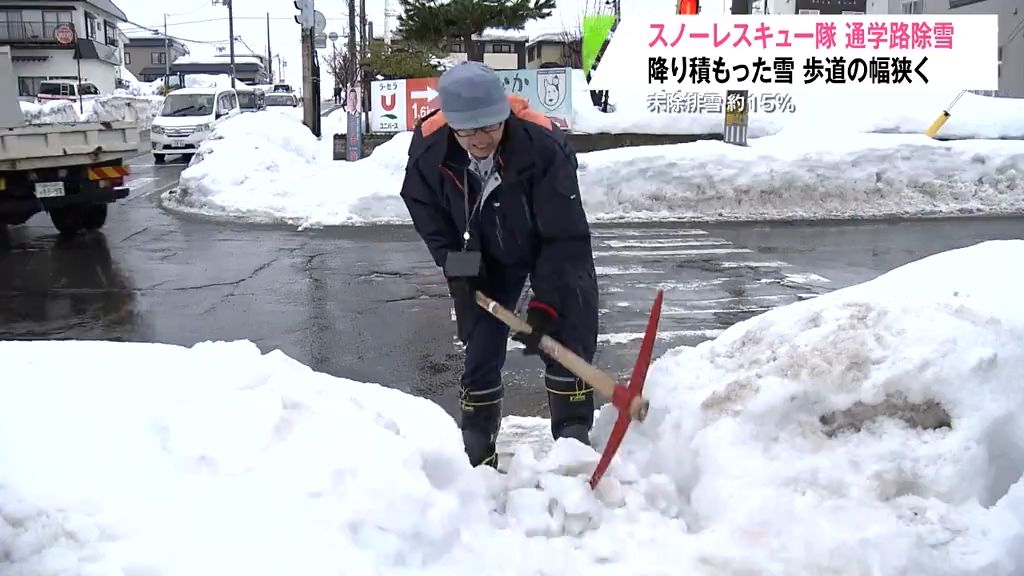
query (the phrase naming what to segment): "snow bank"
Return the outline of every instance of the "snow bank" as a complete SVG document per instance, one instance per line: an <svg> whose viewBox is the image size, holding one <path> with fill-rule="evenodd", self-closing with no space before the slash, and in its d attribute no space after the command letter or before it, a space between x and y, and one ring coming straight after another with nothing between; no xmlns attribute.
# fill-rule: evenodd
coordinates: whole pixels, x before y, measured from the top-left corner
<svg viewBox="0 0 1024 576"><path fill-rule="evenodd" d="M80 110L78 102L64 101L51 101L40 104L20 101L26 123L35 124L71 123L78 122L133 122L138 124L140 129L148 129L153 119L159 112L164 99L159 96L133 96L126 94L115 94L84 100Z"/></svg>
<svg viewBox="0 0 1024 576"><path fill-rule="evenodd" d="M909 89L896 92L853 88L830 92L828 96L809 94L787 94L795 108L795 112L767 111L762 106L750 113L748 137L753 138L776 134L789 129L813 131L822 139L846 133L889 133L922 134L959 94L957 90L929 90ZM724 98L724 92L696 92L690 97L683 96L689 91L668 88L647 94L630 91L611 91L609 101L615 112L603 113L592 105L582 70L575 70L573 79L574 131L584 133L705 134L721 134L725 114L697 112L700 99L711 97ZM953 138L1024 138L1024 99L991 97L965 93L951 110L951 117L939 132L939 136ZM679 113L652 112L650 101L674 103ZM769 90L763 93L751 91L751 97L772 98L785 92Z"/></svg>
<svg viewBox="0 0 1024 576"><path fill-rule="evenodd" d="M580 155L579 179L587 212L594 220L663 220L730 221L844 219L1024 213L1024 142L989 140L939 142L922 135L859 134L836 140L819 140L808 134L793 132L749 141L750 147L738 147L714 141L600 151Z"/></svg>
<svg viewBox="0 0 1024 576"><path fill-rule="evenodd" d="M622 464L647 478L670 478L682 515L698 532L681 555L730 573L990 575L1024 573L1024 423L1024 305L1019 296L1024 270L1008 264L1024 258L1024 240L990 242L937 255L905 266L866 283L771 311L733 326L713 341L669 352L653 365L646 390L652 405L651 419L636 428L621 448ZM605 407L598 427L609 428L615 416Z"/></svg>
<svg viewBox="0 0 1024 576"><path fill-rule="evenodd" d="M593 493L585 483L598 454L570 439L534 451L527 440L547 436L547 420L507 418L499 445L518 442L505 475L468 467L454 421L435 404L391 389L318 374L276 351L263 356L251 342L202 343L193 347L113 342L1 342L0 356L8 376L0 384L0 571L7 576L82 574L189 576L232 574L544 574L779 574L1009 576L1024 571L1024 362L1024 304L1018 294L1024 271L1007 263L1024 259L1024 241L999 241L937 255L893 271L871 282L778 309L735 325L713 341L671 351L652 365L646 390L653 407L646 422L634 424L606 478ZM594 431L599 448L615 415L605 406Z"/></svg>
<svg viewBox="0 0 1024 576"><path fill-rule="evenodd" d="M21 110L24 116L24 119L27 124L46 124L75 122L79 121L79 116L77 104L69 101L57 100L39 103L20 101Z"/></svg>
<svg viewBox="0 0 1024 576"><path fill-rule="evenodd" d="M301 121L272 111L262 111L238 116L222 124L202 145L191 166L181 174L179 189L163 194L164 204L172 208L209 215L230 215L257 222L282 221L302 227L321 225L325 221L341 224L404 222L407 218L404 206L394 186L402 178L411 133L400 135L378 148L367 158L358 162L333 162L330 145L316 139Z"/></svg>
<svg viewBox="0 0 1024 576"><path fill-rule="evenodd" d="M229 75L225 74L188 74L184 78L186 88L199 87L231 87L231 80Z"/></svg>
<svg viewBox="0 0 1024 576"><path fill-rule="evenodd" d="M162 107L164 98L160 96L135 96L124 94L120 95L103 96L97 99L92 103L91 110L87 111L86 120L91 121L125 121L138 123L141 129L148 129L152 124L153 119L158 115Z"/></svg>
<svg viewBox="0 0 1024 576"><path fill-rule="evenodd" d="M667 220L716 221L798 220L1024 213L1024 142L988 140L941 142L919 135L852 134L830 141L796 129L774 136L751 140L747 148L711 141L665 146L636 147L579 154L579 179L588 216L594 221ZM180 192L166 193L165 202L169 208L262 221L280 221L304 227L347 224L408 223L408 213L399 196L411 133L401 133L360 162L331 162L331 136L320 142L320 154L280 150L265 159L266 150L277 149L278 132L315 146L317 141L298 120L263 121L260 114L246 114L231 123L248 127L215 132L208 148L221 150L223 162L191 168L182 175ZM333 117L324 125L335 130Z"/></svg>

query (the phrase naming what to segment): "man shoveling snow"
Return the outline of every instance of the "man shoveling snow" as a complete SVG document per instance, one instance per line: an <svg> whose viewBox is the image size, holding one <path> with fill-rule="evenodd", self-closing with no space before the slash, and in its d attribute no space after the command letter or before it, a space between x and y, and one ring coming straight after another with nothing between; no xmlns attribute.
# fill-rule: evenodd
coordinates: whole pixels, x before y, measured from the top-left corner
<svg viewBox="0 0 1024 576"><path fill-rule="evenodd" d="M470 464L496 465L495 443L501 420L502 377L509 327L476 307L475 294L478 289L504 307L513 309L528 276L534 293L526 319L533 331L513 336L526 345L525 354L543 356L552 436L574 438L588 445L594 410L593 388L538 349L542 335L549 335L589 363L595 354L598 325L598 294L589 227L578 188L576 157L559 128L517 96L507 97L497 73L481 63L467 62L448 70L439 81L440 109L426 116L415 130L401 194L415 226L438 266L444 269L455 305L459 337L467 346L460 393L461 429Z"/></svg>

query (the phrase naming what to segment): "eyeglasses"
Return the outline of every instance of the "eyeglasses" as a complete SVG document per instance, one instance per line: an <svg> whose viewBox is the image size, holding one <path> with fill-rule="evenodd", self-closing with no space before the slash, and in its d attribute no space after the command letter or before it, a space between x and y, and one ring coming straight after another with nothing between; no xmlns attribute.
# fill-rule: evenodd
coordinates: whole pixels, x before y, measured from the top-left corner
<svg viewBox="0 0 1024 576"><path fill-rule="evenodd" d="M466 129L455 129L454 132L458 137L469 137L481 132L492 134L496 132L502 128L504 122L500 122L495 124L478 128Z"/></svg>

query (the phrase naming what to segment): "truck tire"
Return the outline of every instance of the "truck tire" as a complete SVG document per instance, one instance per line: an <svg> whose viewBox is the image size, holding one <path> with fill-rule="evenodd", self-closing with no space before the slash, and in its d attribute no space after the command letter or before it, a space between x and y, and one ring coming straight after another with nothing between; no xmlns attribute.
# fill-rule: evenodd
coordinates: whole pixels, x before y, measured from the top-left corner
<svg viewBox="0 0 1024 576"><path fill-rule="evenodd" d="M49 212L50 219L61 235L68 236L73 236L85 227L85 211L80 207L61 207L51 209Z"/></svg>
<svg viewBox="0 0 1024 576"><path fill-rule="evenodd" d="M90 230L97 230L103 227L107 218L108 209L108 205L106 203L82 207L83 215L83 224L85 229Z"/></svg>
<svg viewBox="0 0 1024 576"><path fill-rule="evenodd" d="M154 163L158 165L164 164L165 160L165 156L162 154L154 154Z"/></svg>

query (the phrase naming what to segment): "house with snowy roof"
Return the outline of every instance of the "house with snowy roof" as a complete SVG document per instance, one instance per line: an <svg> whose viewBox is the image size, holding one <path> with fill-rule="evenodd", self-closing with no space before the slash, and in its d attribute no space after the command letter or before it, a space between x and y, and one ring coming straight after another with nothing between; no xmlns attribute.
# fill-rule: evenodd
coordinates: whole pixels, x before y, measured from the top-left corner
<svg viewBox="0 0 1024 576"><path fill-rule="evenodd" d="M115 88L121 64L119 25L127 21L126 14L110 0L0 0L0 45L10 45L20 97L36 97L43 80L77 80L81 69L81 80L93 83L101 93L111 93Z"/></svg>

